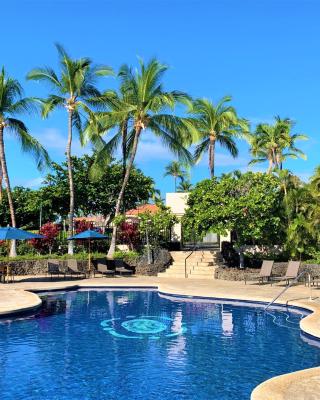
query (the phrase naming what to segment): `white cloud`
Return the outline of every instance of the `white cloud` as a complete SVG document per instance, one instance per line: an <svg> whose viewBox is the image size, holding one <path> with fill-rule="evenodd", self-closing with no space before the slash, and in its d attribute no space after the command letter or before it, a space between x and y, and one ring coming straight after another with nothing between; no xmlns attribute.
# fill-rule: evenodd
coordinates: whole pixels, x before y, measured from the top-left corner
<svg viewBox="0 0 320 400"><path fill-rule="evenodd" d="M43 182L44 178L42 177L36 177L38 178L31 179L24 182L23 186L26 187L33 189L31 188L36 188L40 186Z"/></svg>
<svg viewBox="0 0 320 400"><path fill-rule="evenodd" d="M58 154L56 153L64 154L66 149L67 141L67 136L62 133L61 130L54 128L45 128L42 132L33 134L45 148L51 153ZM72 146L72 154L75 155L80 156L84 154L91 153L91 148L88 146L82 147L80 143L79 138L74 134Z"/></svg>

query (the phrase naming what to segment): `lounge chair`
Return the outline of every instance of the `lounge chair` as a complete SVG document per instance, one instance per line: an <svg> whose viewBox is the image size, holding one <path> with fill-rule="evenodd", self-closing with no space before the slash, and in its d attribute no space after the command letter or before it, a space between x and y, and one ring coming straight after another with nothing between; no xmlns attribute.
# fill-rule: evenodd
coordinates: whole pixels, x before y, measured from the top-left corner
<svg viewBox="0 0 320 400"><path fill-rule="evenodd" d="M86 277L86 273L78 269L78 265L77 260L73 259L68 259L67 262L68 271L66 272L68 273L72 276L75 275L78 277L80 276L78 275L83 275L84 279Z"/></svg>
<svg viewBox="0 0 320 400"><path fill-rule="evenodd" d="M286 284L289 285L290 281L296 279L298 275L299 269L301 262L299 261L289 261L287 268L287 270L284 276L276 276L272 277L272 279L271 283L272 285L272 281L278 281L278 282L282 281L286 281Z"/></svg>
<svg viewBox="0 0 320 400"><path fill-rule="evenodd" d="M54 274L58 276L58 279L60 275L64 276L65 280L66 278L66 273L60 269L60 264L58 260L54 259L49 259L47 262L47 273L51 275L51 281Z"/></svg>
<svg viewBox="0 0 320 400"><path fill-rule="evenodd" d="M114 276L115 274L115 270L116 269L108 268L108 264L106 259L102 258L98 259L97 258L94 262L95 268L94 275L95 277L96 272L97 272L101 274L101 277L106 276Z"/></svg>
<svg viewBox="0 0 320 400"><path fill-rule="evenodd" d="M272 270L272 269L274 262L273 260L263 260L263 262L260 270L259 275L251 276L253 275L245 275L244 279L246 284L249 277L250 279L251 280L255 280L257 279L259 284L263 283L265 279L267 282L270 281Z"/></svg>
<svg viewBox="0 0 320 400"><path fill-rule="evenodd" d="M114 260L115 266L116 275L117 274L121 275L119 276L126 275L132 275L133 273L133 271L129 269L125 268L124 263L122 260Z"/></svg>

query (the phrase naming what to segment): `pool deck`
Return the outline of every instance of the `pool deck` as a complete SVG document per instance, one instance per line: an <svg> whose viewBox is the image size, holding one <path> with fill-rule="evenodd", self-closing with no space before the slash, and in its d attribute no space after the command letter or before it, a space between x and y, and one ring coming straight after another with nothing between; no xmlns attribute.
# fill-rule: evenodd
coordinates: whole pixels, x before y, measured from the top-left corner
<svg viewBox="0 0 320 400"><path fill-rule="evenodd" d="M99 278L76 280L51 280L44 277L21 277L19 281L11 284L0 284L0 315L6 315L28 310L38 307L42 302L34 292L41 291L62 290L95 287L114 287L154 287L164 294L169 295L194 296L222 299L269 302L283 289L283 285L260 285L250 282L246 285L242 282L238 282L218 280L184 280L171 278L143 277ZM251 396L251 400L315 400L320 398L320 367L318 367L275 377L264 382L255 388ZM300 323L301 330L320 339L320 289L315 288L311 289L302 285L298 285L291 288L276 301L278 303L301 307L313 311L313 313L304 318Z"/></svg>

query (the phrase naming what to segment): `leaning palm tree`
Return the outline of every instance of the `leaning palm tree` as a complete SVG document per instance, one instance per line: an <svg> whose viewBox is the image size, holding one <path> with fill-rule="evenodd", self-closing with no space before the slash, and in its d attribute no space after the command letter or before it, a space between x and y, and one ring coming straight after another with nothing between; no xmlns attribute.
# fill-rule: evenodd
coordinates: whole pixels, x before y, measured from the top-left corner
<svg viewBox="0 0 320 400"><path fill-rule="evenodd" d="M11 188L6 159L4 140L4 132L11 134L20 141L22 150L33 155L36 161L38 169L41 169L50 163L48 154L38 141L30 135L26 126L17 116L24 112L33 112L35 109L32 100L27 98L23 98L23 89L18 81L8 76L3 67L0 74L0 164L1 174L0 184L2 187L2 177L5 183L11 218L11 223L12 227L16 227L16 222L14 205L12 197ZM10 256L16 256L15 241L12 241Z"/></svg>
<svg viewBox="0 0 320 400"><path fill-rule="evenodd" d="M248 130L248 122L238 117L235 109L230 105L231 97L224 97L215 105L210 101L206 99L199 99L194 101L189 112L191 113L194 119L200 141L200 142L196 147L194 155L196 162L200 160L204 153L209 152L209 164L210 176L214 178L215 168L215 151L216 143L219 143L223 147L235 158L238 154L238 150L235 142L235 138L240 136L244 132Z"/></svg>
<svg viewBox="0 0 320 400"><path fill-rule="evenodd" d="M267 173L271 173L272 170L277 169L282 169L284 161L289 158L293 158L295 159L299 157L305 159L306 155L301 150L297 148L295 142L298 140L307 140L308 136L301 134L292 134L291 131L293 126L293 122L289 118L283 119L279 117L275 117L275 124L272 125L268 124L261 124L257 125L255 132L246 136L251 146L251 153L254 158L250 161L250 165L268 161L268 166Z"/></svg>
<svg viewBox="0 0 320 400"><path fill-rule="evenodd" d="M181 163L177 161L173 161L165 167L165 172L164 176L171 176L174 178L174 182L175 192L177 191L177 179L180 178L182 182L187 176L187 172L184 170L183 169Z"/></svg>
<svg viewBox="0 0 320 400"><path fill-rule="evenodd" d="M112 74L112 68L105 66L96 67L92 65L92 61L88 58L72 59L66 52L61 45L57 44L56 47L59 55L60 73L56 73L53 69L49 67L33 69L27 76L27 79L46 82L53 89L53 93L49 95L46 99L41 99L42 107L42 116L45 118L54 110L59 108L67 110L68 116L68 136L66 148L66 155L68 167L68 173L70 197L69 214L69 234L73 235L73 223L75 203L74 185L71 152L74 127L81 135L83 119L90 117L94 118L90 100L95 97L99 97L100 93L95 85L97 77L99 76ZM73 241L69 241L68 246L68 253L73 255Z"/></svg>
<svg viewBox="0 0 320 400"><path fill-rule="evenodd" d="M135 71L126 65L122 66L119 73L120 85L120 90L125 96L119 100L118 96L106 95L101 97L100 101L109 107L109 112L99 114L99 120L103 129L92 129L88 136L92 140L97 132L99 136L112 128L116 128L116 134L104 146L115 149L117 140L121 140L121 133L119 129L123 121L127 121L128 131L127 145L128 155L124 177L121 189L118 196L115 209L115 217L119 216L125 190L135 158L142 134L147 135L153 134L160 139L163 144L183 161L188 163L192 162L192 155L186 150L185 145L190 143L194 129L189 120L169 113L167 109L173 109L177 103L190 103L189 98L186 94L178 91L164 91L162 84L163 75L168 67L153 59L146 64L140 59L140 69ZM112 257L115 250L117 229L116 223L114 224L108 257Z"/></svg>

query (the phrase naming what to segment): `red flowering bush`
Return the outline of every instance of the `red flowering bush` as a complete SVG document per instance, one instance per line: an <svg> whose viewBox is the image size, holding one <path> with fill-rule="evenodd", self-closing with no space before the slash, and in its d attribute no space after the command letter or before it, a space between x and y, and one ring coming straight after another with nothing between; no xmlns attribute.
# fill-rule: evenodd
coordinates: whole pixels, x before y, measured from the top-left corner
<svg viewBox="0 0 320 400"><path fill-rule="evenodd" d="M75 233L77 234L87 230L92 230L93 228L93 223L85 220L81 220L79 221L75 221Z"/></svg>
<svg viewBox="0 0 320 400"><path fill-rule="evenodd" d="M140 236L138 224L134 222L122 222L119 227L119 231L118 238L120 243L122 244L126 244L129 246L130 250L133 250L135 246L139 243L140 239Z"/></svg>
<svg viewBox="0 0 320 400"><path fill-rule="evenodd" d="M42 226L39 233L45 237L42 239L33 239L30 241L32 245L35 249L41 253L47 253L51 254L54 247L57 242L57 237L60 231L60 227L56 224L49 222Z"/></svg>

